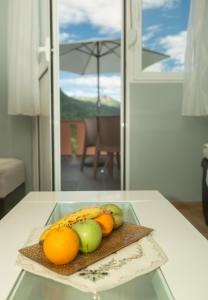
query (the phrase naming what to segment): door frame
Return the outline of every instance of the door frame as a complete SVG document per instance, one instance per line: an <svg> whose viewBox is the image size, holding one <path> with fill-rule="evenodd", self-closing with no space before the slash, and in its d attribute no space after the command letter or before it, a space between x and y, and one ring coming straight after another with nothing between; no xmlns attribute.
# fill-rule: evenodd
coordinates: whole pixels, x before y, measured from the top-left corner
<svg viewBox="0 0 208 300"><path fill-rule="evenodd" d="M48 0L49 7L50 11L49 13L50 17L50 53L51 75L51 128L52 150L51 148L52 158L51 164L52 170L52 190L58 191L61 190L61 166L60 143L60 111L59 72L59 51L58 10L58 0ZM33 156L33 191L40 191L40 160L39 137L39 116L33 118L32 134Z"/></svg>
<svg viewBox="0 0 208 300"><path fill-rule="evenodd" d="M53 190L57 191L61 191L61 163L60 140L60 94L59 71L59 33L58 10L58 0L50 0L50 9L51 31L51 51L52 73L51 77L52 89L52 147L53 147L52 151L52 155L53 163L52 161L53 169Z"/></svg>
<svg viewBox="0 0 208 300"><path fill-rule="evenodd" d="M53 155L53 159L52 166L53 164L54 191L61 191L61 155L60 126L61 122L60 115L60 89L59 72L60 68L59 57L59 27L58 4L58 0L49 0L51 4L50 6L51 8L51 36L52 76L51 80L52 84L52 118L53 122L52 127L52 141L53 147L52 151ZM122 0L122 19L121 42L121 115L120 113L121 119L120 129L121 135L121 190L126 190L126 168L127 164L126 157L126 148L127 144L126 135L126 103L127 87L126 64L126 18L127 0Z"/></svg>
<svg viewBox="0 0 208 300"><path fill-rule="evenodd" d="M121 129L121 190L126 190L126 78L127 80L126 71L126 10L127 2L126 0L122 0L122 20L121 41L121 111L120 109L121 115L121 125L120 123Z"/></svg>

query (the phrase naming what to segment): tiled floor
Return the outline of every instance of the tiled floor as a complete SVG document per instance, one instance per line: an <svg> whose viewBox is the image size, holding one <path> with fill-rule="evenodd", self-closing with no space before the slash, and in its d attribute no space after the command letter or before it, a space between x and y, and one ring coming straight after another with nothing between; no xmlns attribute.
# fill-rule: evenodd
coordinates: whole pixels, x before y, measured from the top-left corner
<svg viewBox="0 0 208 300"><path fill-rule="evenodd" d="M96 179L93 179L93 168L92 164L85 166L83 172L80 171L80 164L81 158L70 156L62 156L61 161L62 188L63 191L73 191L96 190L120 190L120 173L115 162L114 165L113 176L110 176L106 169L105 171L101 165L98 170ZM87 158L85 162L92 162L92 158Z"/></svg>

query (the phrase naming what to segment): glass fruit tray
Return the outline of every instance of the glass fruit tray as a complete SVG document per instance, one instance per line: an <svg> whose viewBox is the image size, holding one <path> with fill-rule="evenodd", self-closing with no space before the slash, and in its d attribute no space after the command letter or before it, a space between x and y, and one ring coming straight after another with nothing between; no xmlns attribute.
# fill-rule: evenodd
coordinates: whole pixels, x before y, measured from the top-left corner
<svg viewBox="0 0 208 300"><path fill-rule="evenodd" d="M172 295L165 279L159 267L158 269L142 276L137 277L121 285L108 290L99 292L99 296L95 293L92 297L92 293L79 291L80 290L68 285L30 273L26 271L22 271L18 279L9 296L8 300L28 300L38 299L41 300L55 299L66 300L73 300L95 299L110 300L108 299L118 300L137 300L135 299L144 300L172 300L174 299ZM81 203L61 203L56 205L47 223L48 224L54 223L55 221L76 210L89 206L90 205L85 202ZM125 202L116 203L122 208L124 215L124 221L134 224L140 224L130 203ZM102 274L92 270L88 272L82 272L85 276L93 282L101 277L105 277L104 271ZM93 205L101 205L105 203L93 203Z"/></svg>

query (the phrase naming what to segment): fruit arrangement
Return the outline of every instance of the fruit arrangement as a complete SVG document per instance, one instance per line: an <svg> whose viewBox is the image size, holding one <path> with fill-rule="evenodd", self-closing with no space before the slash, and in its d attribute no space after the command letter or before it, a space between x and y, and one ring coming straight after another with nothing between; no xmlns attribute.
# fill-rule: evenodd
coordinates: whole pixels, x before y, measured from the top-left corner
<svg viewBox="0 0 208 300"><path fill-rule="evenodd" d="M68 263L75 259L79 252L79 251L85 254L95 251L99 246L102 240L102 238L107 236L115 229L119 227L123 224L123 213L120 207L114 204L106 204L99 207L88 207L74 212L62 218L47 228L41 235L38 242L43 245L43 250L46 257L53 263L57 265L67 264Z"/></svg>

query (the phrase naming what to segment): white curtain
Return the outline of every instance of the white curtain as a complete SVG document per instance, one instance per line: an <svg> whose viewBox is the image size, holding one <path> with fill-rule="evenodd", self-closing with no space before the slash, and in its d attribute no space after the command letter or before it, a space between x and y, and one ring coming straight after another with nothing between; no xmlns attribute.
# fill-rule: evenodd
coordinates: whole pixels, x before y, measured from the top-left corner
<svg viewBox="0 0 208 300"><path fill-rule="evenodd" d="M39 34L39 0L8 0L8 79L8 113L14 115L25 115L34 116L39 114L39 88L38 75L39 71L38 58Z"/></svg>
<svg viewBox="0 0 208 300"><path fill-rule="evenodd" d="M188 116L203 116L208 115L208 0L192 0L187 38L187 45L185 63L185 72L184 93L182 110L182 114Z"/></svg>

